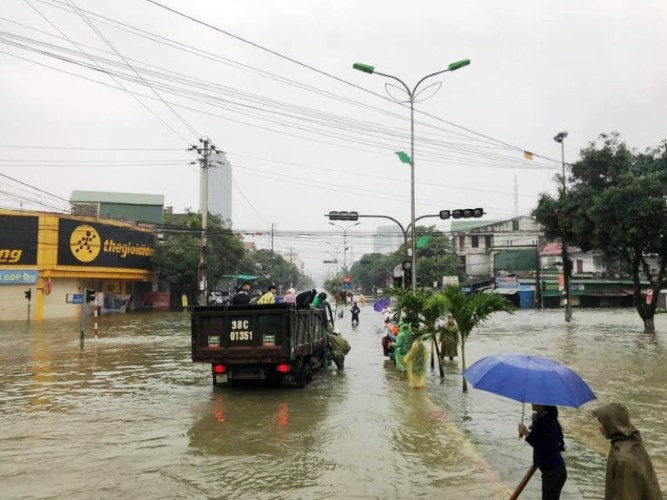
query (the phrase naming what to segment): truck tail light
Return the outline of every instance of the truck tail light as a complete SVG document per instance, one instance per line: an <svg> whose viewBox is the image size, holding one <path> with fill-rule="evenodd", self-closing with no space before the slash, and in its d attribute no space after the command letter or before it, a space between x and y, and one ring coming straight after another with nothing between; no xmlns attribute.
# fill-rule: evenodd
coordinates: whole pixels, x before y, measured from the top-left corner
<svg viewBox="0 0 667 500"><path fill-rule="evenodd" d="M225 373L226 369L227 368L223 365L213 365L213 369L214 373L219 374Z"/></svg>
<svg viewBox="0 0 667 500"><path fill-rule="evenodd" d="M290 365L286 363L282 363L277 365L277 371L280 373L286 373L290 372Z"/></svg>

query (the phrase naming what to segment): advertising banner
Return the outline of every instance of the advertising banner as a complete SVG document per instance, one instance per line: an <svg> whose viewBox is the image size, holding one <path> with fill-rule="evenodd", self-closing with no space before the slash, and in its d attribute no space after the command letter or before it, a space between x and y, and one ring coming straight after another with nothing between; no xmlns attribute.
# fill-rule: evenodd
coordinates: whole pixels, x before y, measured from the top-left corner
<svg viewBox="0 0 667 500"><path fill-rule="evenodd" d="M37 283L38 279L38 271L28 270L0 270L0 284L33 284Z"/></svg>
<svg viewBox="0 0 667 500"><path fill-rule="evenodd" d="M155 253L155 239L152 233L137 230L127 227L81 221L61 218L59 222L58 251L58 265L65 265L95 267L146 269L152 269L152 258Z"/></svg>
<svg viewBox="0 0 667 500"><path fill-rule="evenodd" d="M37 265L38 217L28 216L0 215L0 267L11 265Z"/></svg>

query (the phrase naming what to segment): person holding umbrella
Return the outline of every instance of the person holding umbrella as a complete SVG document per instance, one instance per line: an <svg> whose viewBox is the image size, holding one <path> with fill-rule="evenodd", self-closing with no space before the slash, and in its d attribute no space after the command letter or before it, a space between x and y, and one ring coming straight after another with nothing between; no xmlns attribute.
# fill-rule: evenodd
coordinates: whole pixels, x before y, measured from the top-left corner
<svg viewBox="0 0 667 500"><path fill-rule="evenodd" d="M515 353L488 356L477 361L462 374L476 388L509 398L522 403L531 403L535 413L530 430L522 424L519 424L519 436L526 436L526 441L534 447L533 463L509 499L517 499L538 467L542 473L542 499L558 499L567 477L565 465L561 454L564 449L562 429L558 421L557 405L576 408L597 398L586 382L576 373L556 360L527 354ZM523 423L523 410L521 420Z"/></svg>
<svg viewBox="0 0 667 500"><path fill-rule="evenodd" d="M542 500L558 500L567 478L566 466L561 453L565 450L563 433L558 418L558 410L556 406L532 404L533 415L530 430L522 423L518 426L520 439L525 437L526 442L533 447L533 464L541 471L542 479Z"/></svg>

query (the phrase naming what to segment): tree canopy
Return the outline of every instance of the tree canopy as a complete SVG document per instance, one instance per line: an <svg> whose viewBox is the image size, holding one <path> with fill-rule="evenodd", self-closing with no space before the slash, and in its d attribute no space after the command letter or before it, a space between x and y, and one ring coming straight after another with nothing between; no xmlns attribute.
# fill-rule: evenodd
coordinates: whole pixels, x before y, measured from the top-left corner
<svg viewBox="0 0 667 500"><path fill-rule="evenodd" d="M451 242L447 236L433 226L418 226L416 230L418 279L421 286L430 286L444 275L459 275L458 261L453 252ZM387 255L373 253L365 255L351 267L352 282L354 286L371 292L375 287L384 288L392 281L394 268L405 260L406 250L404 243L397 251Z"/></svg>
<svg viewBox="0 0 667 500"><path fill-rule="evenodd" d="M154 261L157 275L162 280L170 284L171 289L177 293L185 293L193 297L196 293L197 272L200 250L201 215L187 210L186 214L172 215L166 214L165 219L164 239L157 247ZM225 274L229 274L237 269L244 255L243 244L232 234L230 230L225 228L220 218L214 215L209 215L207 236L208 242L207 264L208 268L208 279L211 284L219 277Z"/></svg>
<svg viewBox="0 0 667 500"><path fill-rule="evenodd" d="M534 214L537 219L545 228L547 237L556 238L565 237L567 241L577 245L584 251L595 248L618 255L628 264L634 283L634 304L647 330L654 330L653 319L660 289L667 285L666 267L667 259L667 213L665 205L667 190L667 143L639 154L622 142L617 134L601 135L599 143L593 142L581 152L581 159L572 165L572 173L568 179L568 188L556 198L548 194L542 194ZM648 280L653 291L653 299L649 305L642 299L641 278ZM650 257L657 259L657 268L651 268Z"/></svg>

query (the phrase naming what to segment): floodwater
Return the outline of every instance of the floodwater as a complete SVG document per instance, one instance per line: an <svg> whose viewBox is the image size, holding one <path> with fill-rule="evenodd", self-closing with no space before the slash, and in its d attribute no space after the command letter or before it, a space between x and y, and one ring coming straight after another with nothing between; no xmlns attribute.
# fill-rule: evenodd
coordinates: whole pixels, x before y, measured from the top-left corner
<svg viewBox="0 0 667 500"><path fill-rule="evenodd" d="M269 499L428 498L507 498L531 463L531 447L517 439L516 427L521 417L521 404L473 389L462 395L459 363L447 363L444 382L433 372L424 391L411 390L381 355L381 317L368 306L361 311L361 325L352 331L348 314L339 324L352 346L344 372L320 371L305 390L254 385L230 388L212 388L208 365L193 365L190 360L189 315L182 313L102 317L99 340L88 338L81 352L76 321L45 322L41 324L5 323L0 326L0 498L192 498ZM634 423L641 431L663 487L667 491L667 440L663 417L667 404L667 317L657 317L658 335L645 334L633 310L574 310L574 322L565 326L561 311L501 312L472 334L467 345L468 364L486 355L504 352L524 352L556 358L575 369L587 380L601 401L622 401L629 406ZM595 403L560 413L566 439L569 476L563 499L603 498L606 445L590 412ZM526 489L525 498L539 498L539 472Z"/></svg>

